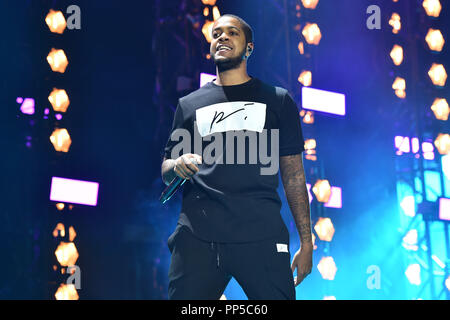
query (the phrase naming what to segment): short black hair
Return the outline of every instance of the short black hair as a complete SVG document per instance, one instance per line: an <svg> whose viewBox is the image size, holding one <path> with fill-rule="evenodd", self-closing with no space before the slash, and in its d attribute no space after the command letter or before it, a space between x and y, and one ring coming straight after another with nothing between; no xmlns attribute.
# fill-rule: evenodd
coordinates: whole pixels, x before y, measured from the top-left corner
<svg viewBox="0 0 450 320"><path fill-rule="evenodd" d="M248 42L254 43L253 36L253 30L249 24L243 19L238 16L231 14L224 14L219 17L219 19L223 17L231 17L239 21L244 33L246 41L246 44L250 43Z"/></svg>

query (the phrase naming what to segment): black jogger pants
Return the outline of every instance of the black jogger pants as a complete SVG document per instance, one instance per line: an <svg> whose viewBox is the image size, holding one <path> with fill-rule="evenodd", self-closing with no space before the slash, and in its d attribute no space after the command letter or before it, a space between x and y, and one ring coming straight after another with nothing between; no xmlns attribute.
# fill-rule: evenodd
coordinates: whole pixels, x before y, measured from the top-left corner
<svg viewBox="0 0 450 320"><path fill-rule="evenodd" d="M195 237L186 226L178 225L168 240L168 245L172 255L169 270L169 286L168 291L169 299L176 300L190 299L195 300L219 299L233 276L244 291L249 300L295 300L295 289L293 275L290 267L289 236L287 230L270 239L243 243L226 243L208 242Z"/></svg>

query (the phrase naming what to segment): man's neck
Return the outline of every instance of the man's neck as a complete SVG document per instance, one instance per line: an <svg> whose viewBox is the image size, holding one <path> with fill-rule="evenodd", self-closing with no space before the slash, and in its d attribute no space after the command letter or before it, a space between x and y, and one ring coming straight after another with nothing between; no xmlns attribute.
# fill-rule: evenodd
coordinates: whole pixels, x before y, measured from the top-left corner
<svg viewBox="0 0 450 320"><path fill-rule="evenodd" d="M217 75L215 80L214 83L215 84L219 86L224 86L237 85L242 84L250 80L252 78L246 73L248 72L241 73L243 72L236 72L236 70L230 70L228 71L223 72L219 73L217 70L216 75Z"/></svg>

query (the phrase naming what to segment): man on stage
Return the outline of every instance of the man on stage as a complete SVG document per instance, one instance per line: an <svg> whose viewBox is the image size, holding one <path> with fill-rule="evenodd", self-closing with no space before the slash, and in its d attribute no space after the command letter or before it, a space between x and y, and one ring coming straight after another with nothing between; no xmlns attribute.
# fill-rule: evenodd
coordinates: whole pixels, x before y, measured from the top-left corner
<svg viewBox="0 0 450 320"><path fill-rule="evenodd" d="M168 185L176 176L187 180L183 187L183 202L177 226L167 242L172 255L169 271L169 299L219 299L233 276L240 285L249 299L284 299L295 300L295 287L311 272L313 247L312 240L309 202L302 157L304 142L297 106L286 89L269 85L247 74L247 62L254 48L252 28L242 18L232 15L223 15L213 24L210 54L216 66L216 78L197 90L179 99L170 136L164 151L164 157L161 169L164 182ZM277 192L278 182L278 172L280 172L288 203L300 236L301 246L290 264L289 234L280 214L281 202ZM296 270L298 276L294 279L293 274Z"/></svg>

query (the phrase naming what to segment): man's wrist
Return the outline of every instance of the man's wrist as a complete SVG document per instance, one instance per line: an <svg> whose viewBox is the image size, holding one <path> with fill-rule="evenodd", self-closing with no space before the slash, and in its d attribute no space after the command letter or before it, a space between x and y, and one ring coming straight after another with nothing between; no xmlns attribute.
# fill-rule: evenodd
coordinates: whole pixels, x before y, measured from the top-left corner
<svg viewBox="0 0 450 320"><path fill-rule="evenodd" d="M304 241L302 242L301 243L301 249L306 250L313 249L313 245L312 241Z"/></svg>

